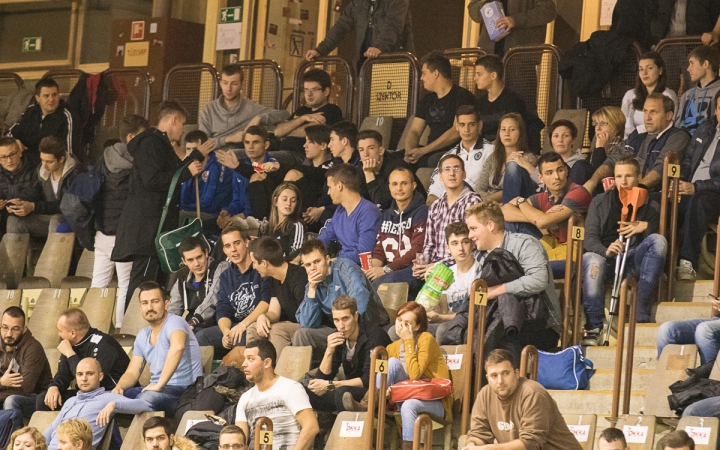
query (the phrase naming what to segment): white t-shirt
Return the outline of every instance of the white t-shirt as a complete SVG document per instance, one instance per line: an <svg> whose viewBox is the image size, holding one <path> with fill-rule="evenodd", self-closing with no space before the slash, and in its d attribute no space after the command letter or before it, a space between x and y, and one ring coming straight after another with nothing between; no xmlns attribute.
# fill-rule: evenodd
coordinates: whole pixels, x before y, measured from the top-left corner
<svg viewBox="0 0 720 450"><path fill-rule="evenodd" d="M477 277L477 273L479 270L479 264L475 259L475 253L472 257L475 261L472 267L465 273L459 276L457 275L458 268L457 263L449 267L452 271L454 276L454 281L448 289L444 291L450 311L457 312L457 310L469 297L469 290L473 282Z"/></svg>
<svg viewBox="0 0 720 450"><path fill-rule="evenodd" d="M53 191L55 194L56 196L58 193L60 179L55 180L52 175L51 173L50 175L50 179Z"/></svg>
<svg viewBox="0 0 720 450"><path fill-rule="evenodd" d="M635 110L632 103L635 98L634 88L626 92L622 101L621 109L626 118L625 132L624 139L627 139L630 134L637 128L639 133L643 133L646 132L644 121L644 112L641 110ZM673 120L677 117L679 104L677 95L671 88L666 88L663 94L673 100L675 106Z"/></svg>
<svg viewBox="0 0 720 450"><path fill-rule="evenodd" d="M301 428L295 417L297 413L303 410L312 408L307 393L301 384L287 378L280 376L273 386L266 391L260 392L256 386L242 395L239 401L236 413L236 422L247 422L250 433L249 448L254 448L254 424L261 417L267 417L273 421L273 449L284 450L291 450L297 441Z"/></svg>
<svg viewBox="0 0 720 450"><path fill-rule="evenodd" d="M494 150L494 145L486 140L480 138L475 146L468 152L460 148L462 144L460 143L452 149L446 152L443 156L449 154L455 154L460 156L463 160L466 173L465 181L473 191L477 191L477 186L483 166L485 162ZM439 171L436 167L431 176L431 183L428 190L428 195L434 195L441 198L445 192L445 187L439 177Z"/></svg>

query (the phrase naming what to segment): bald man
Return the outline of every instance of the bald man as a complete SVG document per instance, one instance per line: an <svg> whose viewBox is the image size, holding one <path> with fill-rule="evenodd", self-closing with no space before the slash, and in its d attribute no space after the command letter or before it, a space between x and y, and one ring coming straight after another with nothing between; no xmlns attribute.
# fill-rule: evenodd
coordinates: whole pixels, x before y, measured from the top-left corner
<svg viewBox="0 0 720 450"><path fill-rule="evenodd" d="M58 442L56 430L61 423L71 418L81 418L87 420L93 430L93 449L97 446L102 438L113 413L120 413L135 414L150 411L149 405L141 400L134 400L128 399L123 396L106 391L101 382L104 377L100 364L96 359L88 357L81 360L76 366L76 380L78 391L77 395L68 399L63 405L59 414L44 434L48 445L48 450L58 450ZM120 438L119 433L113 433L113 441Z"/></svg>

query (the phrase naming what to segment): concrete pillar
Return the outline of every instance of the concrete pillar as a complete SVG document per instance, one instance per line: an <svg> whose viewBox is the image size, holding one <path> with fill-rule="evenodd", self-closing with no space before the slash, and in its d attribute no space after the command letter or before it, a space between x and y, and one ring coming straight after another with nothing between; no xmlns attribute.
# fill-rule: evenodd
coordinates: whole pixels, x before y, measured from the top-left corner
<svg viewBox="0 0 720 450"><path fill-rule="evenodd" d="M164 17L168 18L171 17L172 5L172 0L153 0L152 15L153 18L160 17Z"/></svg>

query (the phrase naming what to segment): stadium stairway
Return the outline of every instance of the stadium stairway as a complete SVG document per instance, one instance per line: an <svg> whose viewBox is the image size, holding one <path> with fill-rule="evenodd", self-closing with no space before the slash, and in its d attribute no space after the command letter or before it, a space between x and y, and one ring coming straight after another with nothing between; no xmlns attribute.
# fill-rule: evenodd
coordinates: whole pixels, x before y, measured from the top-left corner
<svg viewBox="0 0 720 450"><path fill-rule="evenodd" d="M710 318L711 309L709 301L713 285L712 280L699 280L695 282L677 282L675 303L660 303L653 307L653 323L637 324L636 328L630 408L630 414L643 414L648 395L653 396L652 402L666 408L667 386L676 380L686 378L685 374L664 377L657 367L657 335L659 326L666 321L699 318ZM613 331L609 346L585 347L585 356L594 363L595 372L590 380L588 390L572 391L551 390L550 393L557 403L562 414L598 414L595 437L610 425L609 419L611 414L614 373L616 354L615 332ZM677 418L669 420L659 415L656 429L655 442L670 430L666 423L675 423ZM694 346L687 346L688 359L690 367L695 367L699 362ZM606 299L606 310L609 306L609 292ZM621 394L620 405L623 401Z"/></svg>

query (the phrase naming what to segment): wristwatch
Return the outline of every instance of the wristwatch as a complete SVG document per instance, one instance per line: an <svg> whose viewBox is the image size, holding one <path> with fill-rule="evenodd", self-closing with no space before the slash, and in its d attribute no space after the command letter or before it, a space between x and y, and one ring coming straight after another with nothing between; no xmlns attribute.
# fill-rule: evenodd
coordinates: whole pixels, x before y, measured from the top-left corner
<svg viewBox="0 0 720 450"><path fill-rule="evenodd" d="M392 272L392 269L388 266L384 266L383 269L384 273L386 273L387 274Z"/></svg>
<svg viewBox="0 0 720 450"><path fill-rule="evenodd" d="M331 381L330 381L328 386L327 387L327 391L329 392L333 392L335 390L335 386L333 382Z"/></svg>
<svg viewBox="0 0 720 450"><path fill-rule="evenodd" d="M519 207L521 203L523 203L528 199L524 198L518 198L517 202L516 203L517 206Z"/></svg>

